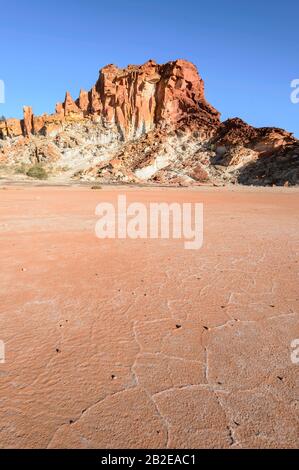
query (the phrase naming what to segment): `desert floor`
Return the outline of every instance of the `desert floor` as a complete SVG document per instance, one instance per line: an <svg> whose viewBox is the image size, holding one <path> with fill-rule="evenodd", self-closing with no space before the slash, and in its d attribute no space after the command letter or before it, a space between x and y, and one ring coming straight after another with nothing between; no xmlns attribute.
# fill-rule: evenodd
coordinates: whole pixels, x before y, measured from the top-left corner
<svg viewBox="0 0 299 470"><path fill-rule="evenodd" d="M0 296L0 338L5 344L5 363L0 363L0 446L14 448L115 448L282 447L299 447L299 365L291 361L292 341L299 337L299 293L298 289L299 247L299 189L210 188L169 189L106 187L99 191L84 187L7 187L0 188ZM204 246L199 250L185 250L182 240L99 240L95 235L95 206L102 201L116 201L117 194L126 194L129 201L204 202Z"/></svg>

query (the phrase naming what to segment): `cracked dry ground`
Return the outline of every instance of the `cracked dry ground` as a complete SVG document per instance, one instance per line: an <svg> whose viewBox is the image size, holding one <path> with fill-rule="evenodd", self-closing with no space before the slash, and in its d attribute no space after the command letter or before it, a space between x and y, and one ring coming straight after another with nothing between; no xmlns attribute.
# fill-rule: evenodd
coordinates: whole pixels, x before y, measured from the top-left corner
<svg viewBox="0 0 299 470"><path fill-rule="evenodd" d="M0 338L6 343L6 362L0 365L0 446L12 448L128 448L181 448L298 447L299 415L298 366L291 362L291 341L299 336L298 252L299 248L299 191L288 189L209 189L193 190L112 188L94 192L88 188L10 188L1 191L1 292ZM205 224L203 249L196 251L185 250L180 240L98 240L94 234L96 204L101 201L115 201L117 194L125 192L129 201L153 201L204 202Z"/></svg>

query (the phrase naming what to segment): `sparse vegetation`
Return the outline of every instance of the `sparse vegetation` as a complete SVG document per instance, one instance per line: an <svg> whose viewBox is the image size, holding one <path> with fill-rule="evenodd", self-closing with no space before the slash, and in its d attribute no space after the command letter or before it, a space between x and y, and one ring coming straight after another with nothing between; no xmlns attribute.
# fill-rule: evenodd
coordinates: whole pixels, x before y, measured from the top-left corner
<svg viewBox="0 0 299 470"><path fill-rule="evenodd" d="M71 170L72 169L68 166L57 166L56 165L55 170L57 173L62 172L66 172Z"/></svg>
<svg viewBox="0 0 299 470"><path fill-rule="evenodd" d="M28 170L28 166L24 163L20 163L22 164L20 165L16 167L15 166L14 172L17 174L26 174Z"/></svg>
<svg viewBox="0 0 299 470"><path fill-rule="evenodd" d="M40 165L41 164L37 164L32 166L27 170L26 175L32 178L43 180L47 179L48 178L48 174L45 169L45 168Z"/></svg>
<svg viewBox="0 0 299 470"><path fill-rule="evenodd" d="M98 185L94 185L90 188L94 190L98 190L102 189L102 186Z"/></svg>

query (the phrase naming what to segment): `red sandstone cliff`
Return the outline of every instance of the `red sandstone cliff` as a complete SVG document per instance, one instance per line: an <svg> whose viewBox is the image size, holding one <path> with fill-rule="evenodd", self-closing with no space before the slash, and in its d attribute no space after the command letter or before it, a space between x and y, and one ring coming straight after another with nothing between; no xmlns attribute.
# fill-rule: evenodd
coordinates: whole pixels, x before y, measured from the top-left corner
<svg viewBox="0 0 299 470"><path fill-rule="evenodd" d="M107 181L124 181L137 182L145 180L158 183L191 184L210 181L219 184L234 182L261 184L297 184L299 180L299 142L289 133L281 129L271 128L256 129L237 118L220 123L220 113L205 100L204 83L193 64L184 60L177 60L160 65L150 60L141 66L131 65L123 69L111 64L100 70L99 78L90 91L82 90L75 101L67 91L64 102L56 104L55 113L50 115L34 116L32 107L24 106L24 119L8 119L0 122L0 162L12 166L22 162L28 165L37 162L49 165L57 173L61 167L69 167L68 176Z"/></svg>
<svg viewBox="0 0 299 470"><path fill-rule="evenodd" d="M204 96L204 84L193 64L184 60L177 60L160 66L154 60L150 60L142 66L129 65L126 69L121 69L113 65L108 65L100 71L99 78L95 85L89 92L81 90L78 98L75 102L68 91L63 103L56 103L56 114L34 117L30 107L24 107L24 119L20 121L10 119L0 125L0 135L9 137L42 133L46 134L59 127L64 121L80 120L86 117L100 116L107 125L112 124L117 126L122 135L124 140L139 136L151 130L158 125L162 127L179 125L183 123L212 128L220 124L220 113L207 103Z"/></svg>

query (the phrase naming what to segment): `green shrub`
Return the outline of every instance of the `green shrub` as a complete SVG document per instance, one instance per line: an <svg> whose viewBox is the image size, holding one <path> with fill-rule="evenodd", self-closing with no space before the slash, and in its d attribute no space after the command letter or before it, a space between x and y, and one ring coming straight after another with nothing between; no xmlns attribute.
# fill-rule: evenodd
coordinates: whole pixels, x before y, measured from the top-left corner
<svg viewBox="0 0 299 470"><path fill-rule="evenodd" d="M14 171L15 171L16 174L26 174L28 168L23 162L20 166L16 167Z"/></svg>
<svg viewBox="0 0 299 470"><path fill-rule="evenodd" d="M36 164L29 168L27 172L26 173L27 176L37 179L43 180L48 178L48 175L45 169L40 165Z"/></svg>

